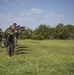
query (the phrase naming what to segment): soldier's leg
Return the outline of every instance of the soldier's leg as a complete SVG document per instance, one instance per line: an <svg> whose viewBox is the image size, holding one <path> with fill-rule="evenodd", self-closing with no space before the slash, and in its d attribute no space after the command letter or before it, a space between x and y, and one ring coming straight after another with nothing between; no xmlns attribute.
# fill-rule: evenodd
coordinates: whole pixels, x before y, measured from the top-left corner
<svg viewBox="0 0 74 75"><path fill-rule="evenodd" d="M11 46L12 50L12 53L14 53L14 44L13 42Z"/></svg>
<svg viewBox="0 0 74 75"><path fill-rule="evenodd" d="M6 48L6 54L9 55L9 49L10 49L8 45Z"/></svg>
<svg viewBox="0 0 74 75"><path fill-rule="evenodd" d="M10 46L9 44L6 48L6 54L9 55Z"/></svg>
<svg viewBox="0 0 74 75"><path fill-rule="evenodd" d="M1 47L1 41L0 43L0 49ZM1 48L0 51L1 53Z"/></svg>
<svg viewBox="0 0 74 75"><path fill-rule="evenodd" d="M13 55L12 54L12 48L10 44L8 52L9 56Z"/></svg>
<svg viewBox="0 0 74 75"><path fill-rule="evenodd" d="M14 37L13 42L13 51L16 51L16 39L17 41L16 37Z"/></svg>
<svg viewBox="0 0 74 75"><path fill-rule="evenodd" d="M0 48L2 44L2 39L0 42Z"/></svg>
<svg viewBox="0 0 74 75"><path fill-rule="evenodd" d="M1 41L0 43L0 48L1 46Z"/></svg>
<svg viewBox="0 0 74 75"><path fill-rule="evenodd" d="M16 37L16 47L18 45L17 42L18 41Z"/></svg>
<svg viewBox="0 0 74 75"><path fill-rule="evenodd" d="M12 52L12 47L10 41L7 47L7 55L11 56Z"/></svg>

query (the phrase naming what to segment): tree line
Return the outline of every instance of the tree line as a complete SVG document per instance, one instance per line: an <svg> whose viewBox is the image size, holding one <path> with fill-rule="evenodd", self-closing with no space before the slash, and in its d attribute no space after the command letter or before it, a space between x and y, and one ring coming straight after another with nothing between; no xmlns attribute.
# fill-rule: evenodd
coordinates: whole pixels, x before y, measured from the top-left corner
<svg viewBox="0 0 74 75"><path fill-rule="evenodd" d="M31 28L25 29L25 30L20 36L19 34L19 39L31 39L38 40L51 39L74 39L74 25L69 24L65 25L61 23L60 23L55 27L51 27L50 25L46 25L40 24L40 26L34 30L29 29Z"/></svg>

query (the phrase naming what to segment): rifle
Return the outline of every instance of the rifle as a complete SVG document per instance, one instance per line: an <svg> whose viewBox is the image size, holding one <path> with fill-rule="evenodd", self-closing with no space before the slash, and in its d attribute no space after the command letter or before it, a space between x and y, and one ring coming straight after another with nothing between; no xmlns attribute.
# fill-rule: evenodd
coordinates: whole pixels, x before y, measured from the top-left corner
<svg viewBox="0 0 74 75"><path fill-rule="evenodd" d="M25 26L21 27L23 26L18 25L16 28L16 30L23 32L25 30Z"/></svg>

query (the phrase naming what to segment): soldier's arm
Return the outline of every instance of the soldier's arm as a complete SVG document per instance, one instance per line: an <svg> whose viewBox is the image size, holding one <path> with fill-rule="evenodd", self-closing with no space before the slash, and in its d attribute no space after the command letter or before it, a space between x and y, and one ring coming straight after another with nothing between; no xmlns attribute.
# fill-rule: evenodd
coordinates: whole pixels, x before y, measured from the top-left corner
<svg viewBox="0 0 74 75"><path fill-rule="evenodd" d="M6 33L10 35L12 35L16 32L12 32L9 28Z"/></svg>

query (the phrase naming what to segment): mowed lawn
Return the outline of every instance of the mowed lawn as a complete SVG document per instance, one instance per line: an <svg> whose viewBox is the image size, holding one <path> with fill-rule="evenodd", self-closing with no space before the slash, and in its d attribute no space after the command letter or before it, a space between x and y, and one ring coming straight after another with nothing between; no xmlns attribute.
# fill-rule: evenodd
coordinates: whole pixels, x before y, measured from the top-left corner
<svg viewBox="0 0 74 75"><path fill-rule="evenodd" d="M40 40L42 41L36 40L19 40L18 43L18 45L15 52L12 57L8 57L6 54L6 48L5 48L3 44L1 49L0 47L0 75L74 75L74 40Z"/></svg>

